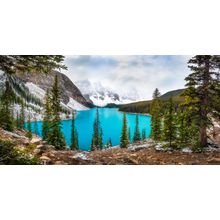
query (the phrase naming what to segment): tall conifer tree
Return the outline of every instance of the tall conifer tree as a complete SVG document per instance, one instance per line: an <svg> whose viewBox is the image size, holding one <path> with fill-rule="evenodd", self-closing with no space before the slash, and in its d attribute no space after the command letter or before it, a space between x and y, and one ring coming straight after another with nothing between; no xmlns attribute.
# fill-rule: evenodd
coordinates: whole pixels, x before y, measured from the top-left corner
<svg viewBox="0 0 220 220"><path fill-rule="evenodd" d="M120 147L123 148L127 148L127 147L129 143L128 135L127 124L126 113L123 113L123 123L120 142Z"/></svg>
<svg viewBox="0 0 220 220"><path fill-rule="evenodd" d="M191 74L184 79L187 81L186 85L187 89L185 91L184 95L186 96L186 100L185 105L190 109L191 113L191 117L195 121L197 129L199 132L199 136L198 138L200 147L204 147L207 146L207 130L212 124L212 119L220 120L220 59L220 55L198 55L191 58L188 63L191 70Z"/></svg>
<svg viewBox="0 0 220 220"><path fill-rule="evenodd" d="M155 141L159 141L161 138L161 100L159 99L160 95L160 93L158 89L156 88L153 94L153 100L151 105L151 109L150 113L152 117L151 118L151 136Z"/></svg>
<svg viewBox="0 0 220 220"><path fill-rule="evenodd" d="M52 116L50 124L49 133L47 141L50 144L56 147L57 150L61 150L65 149L66 144L65 141L64 136L61 130L61 121L60 117L61 109L61 96L58 83L58 76L56 75L54 80L54 84L51 91L51 108Z"/></svg>
<svg viewBox="0 0 220 220"><path fill-rule="evenodd" d="M92 151L97 150L101 150L103 147L103 143L102 139L103 133L101 127L99 116L99 111L97 107L96 111L96 115L93 126L93 135L92 139L91 148Z"/></svg>
<svg viewBox="0 0 220 220"><path fill-rule="evenodd" d="M176 129L175 114L174 109L172 96L169 100L168 104L164 117L163 135L163 140L169 142L169 147L172 147L172 143L176 138Z"/></svg>
<svg viewBox="0 0 220 220"><path fill-rule="evenodd" d="M136 122L134 134L133 141L136 142L140 141L141 139L141 137L139 129L139 121L138 114L136 114Z"/></svg>
<svg viewBox="0 0 220 220"><path fill-rule="evenodd" d="M23 100L21 103L20 114L20 125L21 129L24 129L25 127L25 108Z"/></svg>
<svg viewBox="0 0 220 220"><path fill-rule="evenodd" d="M0 118L0 127L8 131L13 131L14 129L14 122L12 106L13 100L13 92L10 85L8 81L6 81L5 86L5 90L2 95L1 97L1 101Z"/></svg>
<svg viewBox="0 0 220 220"><path fill-rule="evenodd" d="M32 133L31 120L30 113L28 116L27 128L27 132L26 136L30 139L32 139L32 135L33 137Z"/></svg>
<svg viewBox="0 0 220 220"><path fill-rule="evenodd" d="M51 116L52 112L51 107L51 99L49 90L47 89L45 96L45 98L44 103L45 101L44 107L43 124L42 130L43 140L47 141L46 140L48 139L50 130Z"/></svg>
<svg viewBox="0 0 220 220"><path fill-rule="evenodd" d="M78 136L77 131L75 125L75 115L73 111L72 113L72 123L71 138L71 147L70 145L71 150L77 150L79 149L78 140Z"/></svg>

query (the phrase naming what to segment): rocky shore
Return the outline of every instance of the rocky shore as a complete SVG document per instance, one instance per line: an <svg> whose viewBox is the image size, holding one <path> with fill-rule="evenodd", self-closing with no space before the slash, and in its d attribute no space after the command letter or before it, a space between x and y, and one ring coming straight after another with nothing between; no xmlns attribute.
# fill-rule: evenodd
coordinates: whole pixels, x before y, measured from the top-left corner
<svg viewBox="0 0 220 220"><path fill-rule="evenodd" d="M159 165L172 164L176 165L211 164L220 164L220 145L212 145L203 152L199 153L192 152L192 149L186 148L179 150L163 149L160 143L157 144L152 141L147 141L144 143L139 143L135 145L130 145L126 150L119 147L115 147L99 151L88 152L67 150L59 151L55 150L55 147L47 144L35 135L31 140L25 137L25 131L17 131L13 133L2 130L0 130L0 139L3 140L8 141L14 144L16 149L32 158L36 158L39 165L112 165L120 165L124 164L131 165Z"/></svg>

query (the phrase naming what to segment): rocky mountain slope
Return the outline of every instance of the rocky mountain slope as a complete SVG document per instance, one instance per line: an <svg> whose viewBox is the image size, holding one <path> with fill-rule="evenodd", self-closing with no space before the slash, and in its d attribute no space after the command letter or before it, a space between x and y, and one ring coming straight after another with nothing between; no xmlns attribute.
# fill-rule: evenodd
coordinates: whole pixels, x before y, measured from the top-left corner
<svg viewBox="0 0 220 220"><path fill-rule="evenodd" d="M71 98L86 107L91 107L93 106L91 102L87 101L83 96L80 91L69 78L65 75L57 71L53 71L49 74L41 74L37 73L29 74L28 73L24 74L18 74L18 77L24 81L26 83L30 90L31 90L32 84L29 83L32 83L37 86L45 91L48 89L52 89L51 88L53 84L54 78L57 75L59 78L59 86L61 90L61 95L63 103L67 105L70 101Z"/></svg>
<svg viewBox="0 0 220 220"><path fill-rule="evenodd" d="M75 86L69 78L63 74L57 71L54 71L49 74L42 74L38 73L30 74L18 74L15 76L9 76L0 71L0 92L4 90L5 86L5 81L9 80L14 92L19 99L25 101L26 105L25 111L26 115L30 114L40 120L42 119L42 111L44 96L47 89L51 89L53 84L55 75L59 76L59 84L61 90L62 108L66 111L62 114L62 118L66 118L66 113L69 112L69 113L73 110L86 110L93 106L92 102L87 101L81 93L79 89ZM20 107L18 104L14 104L14 112L15 114L20 111Z"/></svg>
<svg viewBox="0 0 220 220"><path fill-rule="evenodd" d="M140 98L139 97L135 91L132 91L132 93L122 94L120 94L112 89L104 87L100 82L91 83L89 80L84 80L76 82L77 87L78 87L84 96L87 100L87 101L91 101L97 106L103 107L110 103L119 104L124 104L136 101Z"/></svg>

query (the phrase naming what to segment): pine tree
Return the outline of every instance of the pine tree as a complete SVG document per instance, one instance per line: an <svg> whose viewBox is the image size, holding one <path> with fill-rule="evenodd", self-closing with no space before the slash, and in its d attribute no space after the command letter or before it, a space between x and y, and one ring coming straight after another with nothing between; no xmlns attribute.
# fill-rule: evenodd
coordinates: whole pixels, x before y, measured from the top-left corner
<svg viewBox="0 0 220 220"><path fill-rule="evenodd" d="M136 115L136 122L135 129L134 133L133 142L137 142L141 140L141 137L139 129L139 122L138 115Z"/></svg>
<svg viewBox="0 0 220 220"><path fill-rule="evenodd" d="M49 134L47 140L48 143L56 147L57 150L64 150L66 145L64 136L61 130L61 121L60 117L61 107L61 96L58 84L58 77L56 74L55 78L53 88L52 86L51 97L51 120L49 130Z"/></svg>
<svg viewBox="0 0 220 220"><path fill-rule="evenodd" d="M103 134L101 127L99 116L99 111L97 107L96 112L96 116L94 121L93 130L93 134L91 148L92 151L97 150L101 150L103 147L103 142L102 138Z"/></svg>
<svg viewBox="0 0 220 220"><path fill-rule="evenodd" d="M100 150L103 149L103 133L102 128L100 128L99 141L99 148Z"/></svg>
<svg viewBox="0 0 220 220"><path fill-rule="evenodd" d="M186 86L187 88L184 93L187 99L186 100L185 105L189 108L192 113L190 117L195 121L196 126L199 133L198 139L200 147L207 147L207 130L212 124L212 119L220 119L220 70L220 55L198 55L191 58L188 63L191 70L191 74L184 79L187 81Z"/></svg>
<svg viewBox="0 0 220 220"><path fill-rule="evenodd" d="M131 136L130 127L128 127L128 140L130 144L131 142Z"/></svg>
<svg viewBox="0 0 220 220"><path fill-rule="evenodd" d="M0 70L1 70L7 74L14 74L18 72L37 72L50 73L50 71L54 69L58 69L63 68L61 69L66 69L66 68L62 63L64 60L64 56L60 55L0 55Z"/></svg>
<svg viewBox="0 0 220 220"><path fill-rule="evenodd" d="M151 118L151 136L153 140L158 141L161 139L161 101L159 99L160 94L158 89L156 89L153 94L154 99L153 100L151 105L151 109L150 113L152 117Z"/></svg>
<svg viewBox="0 0 220 220"><path fill-rule="evenodd" d="M38 137L40 135L39 132L37 120L35 115L34 120L34 132Z"/></svg>
<svg viewBox="0 0 220 220"><path fill-rule="evenodd" d="M20 129L24 130L25 128L25 109L23 100L21 104L20 117Z"/></svg>
<svg viewBox="0 0 220 220"><path fill-rule="evenodd" d="M126 113L123 113L123 123L120 142L120 147L123 148L127 148L127 147L129 143L128 135L127 124Z"/></svg>
<svg viewBox="0 0 220 220"><path fill-rule="evenodd" d="M169 147L172 147L172 143L175 139L176 141L176 128L175 115L174 109L172 96L169 100L169 101L164 117L163 137L163 140L169 142Z"/></svg>
<svg viewBox="0 0 220 220"><path fill-rule="evenodd" d="M7 80L5 86L5 90L3 93L1 97L1 101L0 116L0 127L8 131L13 131L14 129L14 122L12 106L13 100L13 92L8 81Z"/></svg>
<svg viewBox="0 0 220 220"><path fill-rule="evenodd" d="M52 112L51 107L51 99L49 90L47 90L45 96L44 112L43 121L43 125L42 130L43 140L47 141L46 140L48 139L50 130L51 116Z"/></svg>
<svg viewBox="0 0 220 220"><path fill-rule="evenodd" d="M161 93L160 93L158 88L157 87L153 93L153 99L158 99L161 95Z"/></svg>
<svg viewBox="0 0 220 220"><path fill-rule="evenodd" d="M79 149L78 140L78 136L77 131L75 125L75 116L73 111L72 113L72 123L71 138L71 147L70 145L71 150L77 150Z"/></svg>
<svg viewBox="0 0 220 220"><path fill-rule="evenodd" d="M16 127L18 130L21 129L20 116L18 110L16 113Z"/></svg>
<svg viewBox="0 0 220 220"><path fill-rule="evenodd" d="M31 120L30 113L28 117L27 128L27 133L26 135L31 141L32 137L32 133Z"/></svg>
<svg viewBox="0 0 220 220"><path fill-rule="evenodd" d="M178 139L181 145L182 144L186 144L189 140L189 128L190 124L188 122L187 111L186 113L185 109L180 108L178 111L177 115L178 131Z"/></svg>
<svg viewBox="0 0 220 220"><path fill-rule="evenodd" d="M146 129L143 129L142 132L142 141L145 141L146 139Z"/></svg>

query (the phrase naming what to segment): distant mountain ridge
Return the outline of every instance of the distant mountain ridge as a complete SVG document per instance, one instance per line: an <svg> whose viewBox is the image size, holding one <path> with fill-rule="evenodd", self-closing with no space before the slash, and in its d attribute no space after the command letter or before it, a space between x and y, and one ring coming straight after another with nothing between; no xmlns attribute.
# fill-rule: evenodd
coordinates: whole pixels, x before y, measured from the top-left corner
<svg viewBox="0 0 220 220"><path fill-rule="evenodd" d="M143 101L131 103L123 105L118 106L120 111L128 112L141 113L150 113L150 108L152 101L153 100L146 100L148 101ZM176 89L178 90L174 90L164 93L166 94L161 95L160 98L161 100L166 101L170 98L172 97L174 102L176 103L180 103L183 102L184 98L180 96L184 91L186 89Z"/></svg>
<svg viewBox="0 0 220 220"><path fill-rule="evenodd" d="M185 89L176 89L178 90L174 90L164 93L166 94L161 95L160 98L165 100L170 98L171 97L181 96L179 95L183 92L184 92Z"/></svg>

